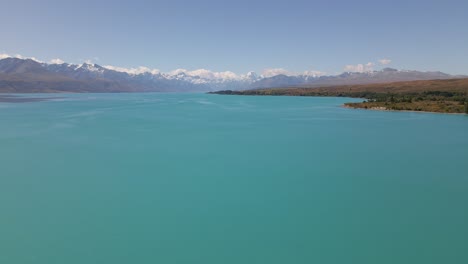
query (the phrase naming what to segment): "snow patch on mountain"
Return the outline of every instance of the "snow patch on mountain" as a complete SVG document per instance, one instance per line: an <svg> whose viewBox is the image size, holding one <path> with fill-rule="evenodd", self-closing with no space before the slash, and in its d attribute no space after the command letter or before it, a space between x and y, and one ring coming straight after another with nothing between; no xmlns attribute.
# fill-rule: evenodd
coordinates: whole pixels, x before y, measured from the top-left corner
<svg viewBox="0 0 468 264"><path fill-rule="evenodd" d="M155 75L159 74L161 71L157 69L151 69L147 67L142 66L134 68L128 68L113 66L109 65L105 65L104 68L115 71L127 73L131 75L136 75L148 73Z"/></svg>
<svg viewBox="0 0 468 264"><path fill-rule="evenodd" d="M55 84L59 90L88 89L92 91L124 91L139 92L160 91L191 91L240 90L262 88L287 87L298 86L317 87L324 86L392 82L401 81L458 78L464 78L468 76L454 76L440 72L427 72L400 70L385 68L379 71L373 70L374 63L352 65L347 66L348 71L338 75L327 75L323 72L317 71L292 72L282 68L275 68L264 70L260 76L252 71L245 74L239 74L229 71L213 71L206 69L189 70L185 69L178 69L168 72L162 72L157 69L151 69L147 67L127 68L112 66L102 66L87 62L80 64L69 64L59 59L52 60L48 63L41 62L33 58L25 58L19 55L11 56L7 54L0 54L0 73L14 76L14 80L23 73L21 81L28 82L35 89L36 85L41 84L38 80L60 80L60 82L43 83L43 88L48 89Z"/></svg>
<svg viewBox="0 0 468 264"><path fill-rule="evenodd" d="M28 59L32 60L36 62L42 63L43 62L34 57L26 57L19 54L12 55L4 53L3 53L1 54L0 55L0 60L2 59L11 58L15 58L24 60Z"/></svg>

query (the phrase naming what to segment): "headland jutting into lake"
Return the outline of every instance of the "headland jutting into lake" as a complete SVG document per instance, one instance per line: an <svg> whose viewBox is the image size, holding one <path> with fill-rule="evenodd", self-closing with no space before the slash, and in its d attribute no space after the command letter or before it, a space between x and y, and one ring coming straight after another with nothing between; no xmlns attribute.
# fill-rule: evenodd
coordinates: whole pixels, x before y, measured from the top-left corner
<svg viewBox="0 0 468 264"><path fill-rule="evenodd" d="M241 91L235 91L227 90L223 91L211 92L213 94L238 95L279 96L312 96L341 97L362 98L367 100L357 103L346 103L345 107L379 110L412 111L434 112L443 113L464 113L468 114L468 79L451 79L447 80L439 80L400 82L372 84L358 85L349 85L322 87L318 88L304 87L295 87L260 89L256 89Z"/></svg>

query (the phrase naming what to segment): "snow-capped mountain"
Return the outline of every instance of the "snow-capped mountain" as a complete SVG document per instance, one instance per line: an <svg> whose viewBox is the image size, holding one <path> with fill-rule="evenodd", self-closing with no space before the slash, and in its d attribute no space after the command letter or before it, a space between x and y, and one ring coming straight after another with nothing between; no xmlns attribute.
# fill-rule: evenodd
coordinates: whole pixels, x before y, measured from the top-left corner
<svg viewBox="0 0 468 264"><path fill-rule="evenodd" d="M81 64L70 64L66 63L54 64L39 62L31 59L11 58L0 59L0 92L135 92L193 92L223 90L242 90L246 89L303 86L313 87L334 85L376 83L402 81L457 78L467 76L454 76L439 72L403 71L387 68L380 71L362 72L346 72L339 75L329 76L323 76L314 72L308 72L298 75L288 74L279 74L267 77L250 72L244 75L238 75L232 72L214 72L203 69L192 71L181 69L166 73L142 67L135 69L129 69L85 63Z"/></svg>

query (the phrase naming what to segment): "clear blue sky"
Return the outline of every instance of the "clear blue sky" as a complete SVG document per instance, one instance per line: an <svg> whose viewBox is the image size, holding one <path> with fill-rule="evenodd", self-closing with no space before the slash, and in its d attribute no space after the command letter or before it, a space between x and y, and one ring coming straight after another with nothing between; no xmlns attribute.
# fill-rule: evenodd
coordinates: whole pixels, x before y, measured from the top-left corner
<svg viewBox="0 0 468 264"><path fill-rule="evenodd" d="M406 69L437 70L458 74L468 74L468 1L395 0L391 1L257 1L253 0L219 1L180 1L174 0L152 1L78 1L0 0L0 53L19 54L36 57L45 61L56 58L69 62L78 63L90 59L99 64L127 67L146 66L166 71L178 68L195 69L204 68L216 71L230 70L240 74L252 70L259 72L266 68L285 68L291 71L318 70L330 73L342 72L345 65L372 62L376 63L380 59L392 59L391 67Z"/></svg>

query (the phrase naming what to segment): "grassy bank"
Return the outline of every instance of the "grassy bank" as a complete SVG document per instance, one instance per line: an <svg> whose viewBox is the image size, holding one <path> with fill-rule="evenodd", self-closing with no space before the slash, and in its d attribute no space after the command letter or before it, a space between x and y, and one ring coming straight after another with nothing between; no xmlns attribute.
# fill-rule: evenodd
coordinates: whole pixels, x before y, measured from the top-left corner
<svg viewBox="0 0 468 264"><path fill-rule="evenodd" d="M425 111L429 112L452 113L468 113L468 79L451 79L449 80L441 80L419 81L359 85L337 86L317 88L286 88L258 89L242 91L224 91L212 92L216 94L241 95L288 96L316 96L343 97L362 98L366 101L358 103L346 103L345 105L349 107L356 108L386 110Z"/></svg>

